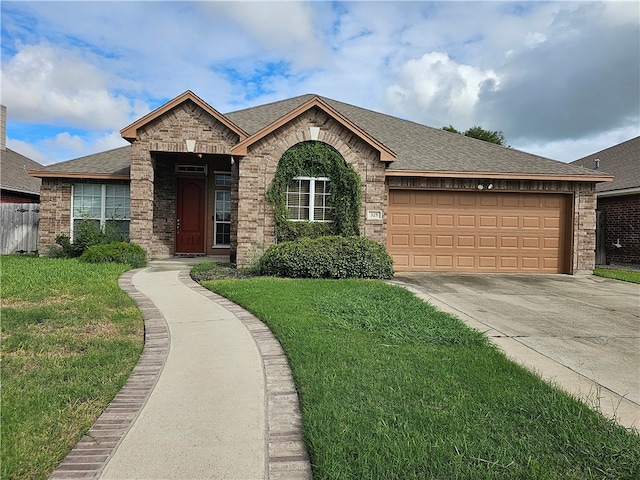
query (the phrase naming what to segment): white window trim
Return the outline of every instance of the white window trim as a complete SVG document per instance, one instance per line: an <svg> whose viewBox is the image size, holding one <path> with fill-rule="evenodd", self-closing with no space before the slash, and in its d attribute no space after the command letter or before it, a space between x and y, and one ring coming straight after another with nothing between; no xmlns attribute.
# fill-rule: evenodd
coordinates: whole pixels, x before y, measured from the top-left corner
<svg viewBox="0 0 640 480"><path fill-rule="evenodd" d="M106 223L106 190L107 184L90 184L93 185L99 185L101 188L101 195L100 218L88 218L94 220L99 220L100 224L100 228L104 230ZM73 241L74 235L74 228L75 220L81 220L81 218L76 218L74 214L75 207L74 203L76 184L74 183L71 190L71 206L70 237ZM124 217L120 220L126 220L130 222L130 214L129 217ZM89 183L83 183L83 185L87 185Z"/></svg>
<svg viewBox="0 0 640 480"><path fill-rule="evenodd" d="M309 207L308 205L309 213L307 219L289 219L289 221L296 222L330 223L333 220L316 220L313 218L315 209L315 181L322 181L331 182L330 178L326 177L317 177L301 176L297 176L292 178L292 180L309 180ZM287 190L285 193L286 196L289 192L287 186ZM285 196L285 204L287 199ZM285 206L288 208L288 204Z"/></svg>
<svg viewBox="0 0 640 480"><path fill-rule="evenodd" d="M214 229L213 244L213 248L229 248L231 244L217 244L217 234L218 224L227 224L231 225L231 220L227 221L219 221L216 219L217 213L217 192L229 192L230 195L230 190L222 188L223 189L216 189L214 192Z"/></svg>

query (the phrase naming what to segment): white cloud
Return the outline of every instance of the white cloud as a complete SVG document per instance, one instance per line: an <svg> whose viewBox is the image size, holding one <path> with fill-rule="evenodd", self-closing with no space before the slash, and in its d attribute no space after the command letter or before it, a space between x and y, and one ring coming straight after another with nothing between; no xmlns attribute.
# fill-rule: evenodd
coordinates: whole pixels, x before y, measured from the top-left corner
<svg viewBox="0 0 640 480"><path fill-rule="evenodd" d="M109 79L107 75L77 52L44 44L36 45L18 45L18 52L2 66L2 84L3 100L9 108L14 119L39 123L64 123L77 127L88 129L104 129L127 124L134 118L148 110L147 106L137 102L131 102L124 95L112 93L109 89Z"/></svg>
<svg viewBox="0 0 640 480"><path fill-rule="evenodd" d="M451 124L460 128L467 128L474 120L474 110L482 86L487 80L499 85L499 77L491 70L483 71L468 65L459 64L449 58L446 53L434 52L425 54L421 58L409 60L402 68L396 83L387 88L386 98L387 107L399 113L435 126L443 126Z"/></svg>

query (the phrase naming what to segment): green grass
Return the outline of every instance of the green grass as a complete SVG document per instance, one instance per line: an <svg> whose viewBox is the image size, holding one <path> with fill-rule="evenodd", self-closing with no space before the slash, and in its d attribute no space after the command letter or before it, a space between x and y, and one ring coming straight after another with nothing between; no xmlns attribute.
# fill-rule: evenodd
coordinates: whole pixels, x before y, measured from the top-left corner
<svg viewBox="0 0 640 480"><path fill-rule="evenodd" d="M141 353L143 344L143 324L141 314L133 301L118 287L117 279L129 267L115 264L87 264L71 260L8 256L1 258L2 332L2 369L1 373L2 429L1 435L2 479L45 479L87 430L123 385Z"/></svg>
<svg viewBox="0 0 640 480"><path fill-rule="evenodd" d="M460 321L430 307L403 289L375 281L351 280L303 280L257 278L204 282L205 286L250 310L269 325L282 344L289 359L300 396L305 440L311 456L314 479L539 479L640 479L640 436L631 433L507 359L480 334L465 327Z"/></svg>
<svg viewBox="0 0 640 480"><path fill-rule="evenodd" d="M593 273L598 276L608 278L634 283L640 284L640 271L622 270L616 269L600 268L596 268Z"/></svg>

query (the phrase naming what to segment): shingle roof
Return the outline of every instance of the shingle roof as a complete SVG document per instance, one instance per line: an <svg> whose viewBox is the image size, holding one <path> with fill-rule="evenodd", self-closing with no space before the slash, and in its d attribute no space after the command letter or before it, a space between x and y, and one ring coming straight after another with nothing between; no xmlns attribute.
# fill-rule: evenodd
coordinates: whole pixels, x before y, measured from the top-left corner
<svg viewBox="0 0 640 480"><path fill-rule="evenodd" d="M397 155L388 170L401 172L405 171L458 172L520 174L544 175L593 176L593 171L576 166L441 130L323 97L318 97ZM128 175L130 160L129 146L52 165L42 169L43 176L64 176L59 174L73 174L92 173L107 175ZM313 93L228 113L224 116L249 134L252 135L314 98Z"/></svg>
<svg viewBox="0 0 640 480"><path fill-rule="evenodd" d="M319 97L325 102L397 154L397 159L390 165L389 170L413 171L470 172L575 175L593 175L593 172L565 163L441 130L341 102L329 98ZM246 131L252 134L315 96L310 94L229 113L225 115Z"/></svg>
<svg viewBox="0 0 640 480"><path fill-rule="evenodd" d="M130 146L125 146L114 149L50 165L43 168L33 169L32 174L52 177L81 176L90 174L108 177L128 177L130 173L130 162L131 164Z"/></svg>
<svg viewBox="0 0 640 480"><path fill-rule="evenodd" d="M0 185L2 189L7 190L24 193L39 195L41 184L41 180L27 175L28 170L38 169L42 168L42 165L8 148L5 150L0 150Z"/></svg>
<svg viewBox="0 0 640 480"><path fill-rule="evenodd" d="M596 192L609 192L634 188L640 188L640 136L629 140L576 160L572 164L595 170L595 160L599 159L599 165L598 172L605 172L614 176L613 182L603 183L596 185Z"/></svg>

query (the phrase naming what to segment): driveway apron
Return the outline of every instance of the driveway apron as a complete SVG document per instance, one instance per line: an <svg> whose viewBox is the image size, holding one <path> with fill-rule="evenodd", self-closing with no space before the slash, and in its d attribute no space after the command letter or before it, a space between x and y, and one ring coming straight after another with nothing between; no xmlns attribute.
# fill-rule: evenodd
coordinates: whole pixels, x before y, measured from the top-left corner
<svg viewBox="0 0 640 480"><path fill-rule="evenodd" d="M640 285L592 276L413 273L407 274L396 274L395 281L409 285L414 292L437 307L457 316L469 325L482 331L510 357L578 397L628 428L640 429Z"/></svg>
<svg viewBox="0 0 640 480"><path fill-rule="evenodd" d="M155 303L164 316L170 330L170 350L158 382L139 416L102 472L100 479L265 479L267 468L267 436L264 374L260 353L251 335L235 315L181 283L176 269L148 268L133 275L134 286Z"/></svg>

